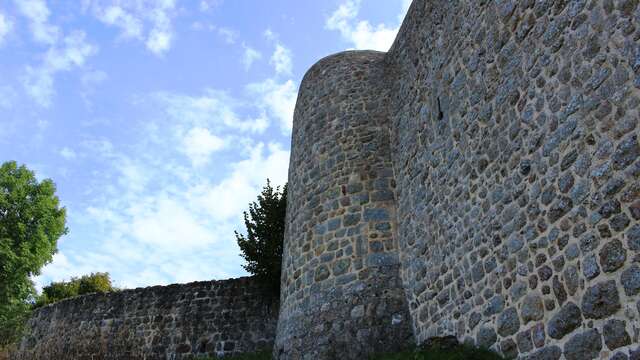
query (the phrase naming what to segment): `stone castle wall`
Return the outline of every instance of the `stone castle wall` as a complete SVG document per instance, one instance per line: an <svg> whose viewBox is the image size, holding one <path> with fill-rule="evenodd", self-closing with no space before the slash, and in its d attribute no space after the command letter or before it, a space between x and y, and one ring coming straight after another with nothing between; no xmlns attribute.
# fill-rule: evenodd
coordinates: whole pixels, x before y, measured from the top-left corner
<svg viewBox="0 0 640 360"><path fill-rule="evenodd" d="M202 282L128 290L106 294L93 294L65 300L36 310L29 323L29 334L22 339L18 352L12 355L13 360L56 359L191 359L204 355L213 356L234 354L269 349L273 346L278 310L277 300L252 278L241 278L231 280Z"/></svg>
<svg viewBox="0 0 640 360"><path fill-rule="evenodd" d="M400 278L395 205L395 187L388 136L388 118L389 100L385 87L384 54L376 52L347 52L323 59L306 74L301 86L296 109L288 188L288 208L284 250L280 316L275 353L281 359L330 359L353 358L370 351L390 351L401 348L411 341L409 314Z"/></svg>
<svg viewBox="0 0 640 360"><path fill-rule="evenodd" d="M325 339L344 334L368 333L367 344L355 341L342 358L358 358L389 339L385 332L367 331L387 322L392 313L403 314L401 300L393 311L367 312L363 323L352 322L359 306L380 298L344 289L342 277L359 287L393 285L389 291L398 291L393 273L369 266L371 256L392 260L390 270L399 259L402 283L415 341L420 343L432 336L454 335L475 345L490 347L506 356L538 359L640 358L640 152L638 123L640 106L640 8L636 0L555 0L437 1L415 0L390 53L346 52L321 60L303 79L294 120L288 221L278 337L279 358L296 359L295 353L313 352L320 355L333 344ZM384 185L384 203L375 203L376 184ZM376 239L388 229L389 244ZM310 346L309 336L322 341ZM333 294L346 304L339 307Z"/></svg>
<svg viewBox="0 0 640 360"><path fill-rule="evenodd" d="M294 118L280 308L276 327L278 305L265 300L262 289L250 279L157 287L72 299L38 310L31 321L32 333L23 340L18 358L190 358L196 354L251 351L273 344L277 359L364 359L370 353L394 351L436 336L452 335L473 345L489 347L508 357L536 360L640 359L640 67L640 7L637 0L508 0L444 1L415 0L389 53L350 51L325 58L311 68L302 81Z"/></svg>

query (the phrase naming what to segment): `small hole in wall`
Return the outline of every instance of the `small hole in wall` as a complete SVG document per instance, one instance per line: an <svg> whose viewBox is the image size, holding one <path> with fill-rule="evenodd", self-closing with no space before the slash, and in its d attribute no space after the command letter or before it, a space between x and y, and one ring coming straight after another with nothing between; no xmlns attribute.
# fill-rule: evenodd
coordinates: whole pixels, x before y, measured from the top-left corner
<svg viewBox="0 0 640 360"><path fill-rule="evenodd" d="M442 111L439 96L437 99L438 120L442 120L444 116L443 112Z"/></svg>

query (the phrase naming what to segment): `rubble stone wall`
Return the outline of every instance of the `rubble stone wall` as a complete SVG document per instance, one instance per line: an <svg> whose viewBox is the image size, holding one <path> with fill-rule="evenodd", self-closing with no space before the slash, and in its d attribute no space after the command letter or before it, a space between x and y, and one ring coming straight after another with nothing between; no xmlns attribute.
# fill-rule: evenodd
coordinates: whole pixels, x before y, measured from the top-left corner
<svg viewBox="0 0 640 360"><path fill-rule="evenodd" d="M29 323L29 333L23 339L17 352L11 356L14 360L62 359L194 359L198 356L218 356L272 349L278 312L277 300L252 278L241 278L222 281L212 281L128 290L105 294L93 294L65 300L36 310Z"/></svg>
<svg viewBox="0 0 640 360"><path fill-rule="evenodd" d="M640 8L637 1L534 0L518 1L432 1L416 0L387 59L396 74L391 131L392 156L398 197L397 212L403 283L406 289L417 341L450 334L480 346L490 346L506 356L528 356L533 359L573 359L610 358L623 359L637 350L640 333L640 152L638 123L640 116Z"/></svg>
<svg viewBox="0 0 640 360"><path fill-rule="evenodd" d="M390 51L385 55L368 52L347 52L318 62L309 72L302 83L294 120L288 223L278 345L293 337L288 354L310 348L294 329L298 325L309 330L306 336L322 339L312 350L331 346L325 337L377 327L399 310L366 313L365 323L350 323L359 304L365 305L380 298L359 299L359 293L341 287L341 276L351 276L352 285L387 286L389 272L366 266L373 255L398 262L415 341L419 343L433 336L456 335L460 340L494 349L506 356L536 359L640 358L640 151L638 122L640 117L640 9L637 0L523 0L437 1L415 0ZM368 346L354 345L354 352L372 350L388 338L384 332L369 331ZM334 311L333 293L350 305ZM373 202L378 190L387 195L383 207ZM366 217L368 210L378 209L385 219ZM387 241L376 240L388 229ZM361 240L368 248L356 252ZM362 272L375 280L361 279ZM351 223L351 212L359 222Z"/></svg>
<svg viewBox="0 0 640 360"><path fill-rule="evenodd" d="M395 186L388 133L388 111L390 107L385 86L384 53L364 51L342 53L325 58L311 68L302 81L294 119L292 152L289 170L287 220L284 248L280 315L274 354L280 359L356 359L367 353L398 350L412 342L408 309L400 280L395 201Z"/></svg>

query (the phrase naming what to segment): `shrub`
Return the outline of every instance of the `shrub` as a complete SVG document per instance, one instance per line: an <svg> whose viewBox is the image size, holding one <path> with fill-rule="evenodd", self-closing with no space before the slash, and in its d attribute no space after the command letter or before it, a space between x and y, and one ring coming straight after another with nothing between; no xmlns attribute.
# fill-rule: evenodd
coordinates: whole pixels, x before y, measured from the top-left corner
<svg viewBox="0 0 640 360"><path fill-rule="evenodd" d="M69 281L53 282L49 285L44 287L41 295L36 300L35 306L38 307L60 301L68 298L91 293L105 293L119 290L113 287L108 273L98 273L100 272L82 276L79 278L73 278Z"/></svg>
<svg viewBox="0 0 640 360"><path fill-rule="evenodd" d="M246 261L244 269L268 284L275 293L279 292L285 222L287 195L287 184L283 187L281 192L279 187L273 188L267 178L267 184L263 189L256 202L249 203L249 211L244 213L244 221L246 228L246 236L235 231L238 244L242 252L242 256Z"/></svg>

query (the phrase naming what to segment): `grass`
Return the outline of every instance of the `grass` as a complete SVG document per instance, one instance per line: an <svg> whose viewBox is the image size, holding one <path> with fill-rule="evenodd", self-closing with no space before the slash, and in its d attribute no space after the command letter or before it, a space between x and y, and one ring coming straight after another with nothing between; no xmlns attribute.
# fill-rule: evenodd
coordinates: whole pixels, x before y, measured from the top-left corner
<svg viewBox="0 0 640 360"><path fill-rule="evenodd" d="M261 352L242 354L231 357L224 357L223 360L272 360L271 352L270 350L260 351ZM200 357L196 360L216 360L219 358L213 357Z"/></svg>
<svg viewBox="0 0 640 360"><path fill-rule="evenodd" d="M381 354L370 357L369 360L503 360L498 355L488 350L478 349L462 345L451 349L446 349L432 348L427 350L415 351L408 351L399 353L387 354ZM262 352L239 355L232 357L225 357L224 360L272 360L271 351L264 351ZM208 359L214 360L216 358L203 358L203 360Z"/></svg>
<svg viewBox="0 0 640 360"><path fill-rule="evenodd" d="M228 358L226 357L223 359L228 360L271 360L272 356L271 351L262 351L260 352L247 354L243 354Z"/></svg>
<svg viewBox="0 0 640 360"><path fill-rule="evenodd" d="M433 349L418 351L410 351L392 354L383 354L370 357L370 360L499 360L503 359L496 354L488 350L480 349L464 346L459 346L452 349Z"/></svg>

